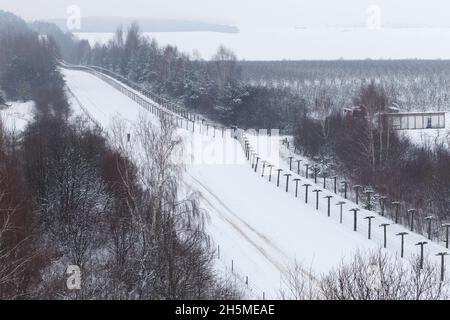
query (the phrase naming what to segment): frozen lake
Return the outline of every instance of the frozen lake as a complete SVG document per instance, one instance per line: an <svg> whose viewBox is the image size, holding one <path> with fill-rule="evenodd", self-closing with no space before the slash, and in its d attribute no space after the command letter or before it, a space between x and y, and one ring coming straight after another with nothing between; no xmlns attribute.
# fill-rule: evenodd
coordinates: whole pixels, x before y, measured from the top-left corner
<svg viewBox="0 0 450 320"><path fill-rule="evenodd" d="M147 35L156 39L160 44L165 45L169 44L176 45L183 51L190 53L197 51L203 59L209 59L221 44L234 50L240 59L251 60L311 60L358 59L450 59L450 28L386 28L379 30L371 30L364 28L331 28L283 29L245 28L240 26L241 33L232 34L208 32L168 32L146 33ZM113 37L113 33L74 33L80 38L89 40L91 44L98 42L104 43Z"/></svg>

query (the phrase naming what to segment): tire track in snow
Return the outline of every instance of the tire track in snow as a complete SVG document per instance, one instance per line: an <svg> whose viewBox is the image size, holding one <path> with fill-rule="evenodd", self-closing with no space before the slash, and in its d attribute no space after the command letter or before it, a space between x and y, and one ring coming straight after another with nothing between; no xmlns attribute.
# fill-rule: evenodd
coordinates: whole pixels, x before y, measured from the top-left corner
<svg viewBox="0 0 450 320"><path fill-rule="evenodd" d="M287 259L288 259L287 255L276 245L265 235L261 233L255 229L235 213L224 203L223 203L221 199L211 191L208 187L203 184L197 179L190 175L192 179L193 179L199 184L206 190L207 190L210 195L223 207L232 215L237 219L261 239L275 250L277 251Z"/></svg>
<svg viewBox="0 0 450 320"><path fill-rule="evenodd" d="M194 177L190 173L186 173L220 205L224 210L220 210L217 206L213 205L202 193L202 199L206 202L219 213L220 217L229 224L248 242L260 252L271 264L284 275L287 273L287 268L282 264L275 258L271 256L267 250L260 245L255 242L245 231L241 229L241 227L224 214L223 211L225 211L230 215L236 218L241 222L248 228L251 233L253 233L265 243L266 243L281 254L287 259L287 255L275 246L272 243L267 237L257 232L252 228L244 221L240 218L229 208L207 187Z"/></svg>

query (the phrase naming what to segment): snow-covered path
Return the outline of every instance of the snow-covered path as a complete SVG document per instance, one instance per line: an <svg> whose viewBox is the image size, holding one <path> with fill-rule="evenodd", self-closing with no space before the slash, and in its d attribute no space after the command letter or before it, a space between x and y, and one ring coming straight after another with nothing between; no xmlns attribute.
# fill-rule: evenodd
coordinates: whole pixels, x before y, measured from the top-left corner
<svg viewBox="0 0 450 320"><path fill-rule="evenodd" d="M207 230L212 237L216 247L220 247L220 262L229 269L233 263L234 269L241 279L249 278L249 283L255 297L261 298L264 291L266 298L276 298L287 268L296 261L318 273L327 271L360 250L379 248L382 244L382 234L378 225L386 220L378 215L373 223L374 240L367 240L367 224L363 217L372 213L361 211L358 232L353 232L351 227L352 221L349 210L354 204L348 204L345 208L345 224L340 224L337 218L337 208L334 202L340 199L336 196L333 200L331 219L326 216L326 203L323 197L329 193L322 191L319 210L315 210L315 194L310 191L308 205L304 200L304 187L299 188L300 199L293 196L294 185L291 181L290 193L285 192L283 176L282 187L278 188L260 173L254 173L249 163L245 161L245 156L238 141L228 136L212 138L180 129L179 134L183 137L187 149L195 145L194 152L186 156L186 171L183 183L202 194L202 208L208 212ZM122 117L131 123L136 122L140 114L144 109L132 100L95 76L85 72L64 69L63 71L69 88L88 111L90 115L106 128L110 127L113 117ZM395 233L406 230L400 226L391 226L389 233L388 248L394 252L400 251L399 240ZM418 235L406 236L406 255L417 253L415 242L425 239ZM433 254L446 249L436 244L430 244L427 249ZM216 163L204 162L206 152L210 160L216 158ZM222 163L224 155L235 162ZM265 158L276 163L276 159ZM319 187L314 185L311 190Z"/></svg>

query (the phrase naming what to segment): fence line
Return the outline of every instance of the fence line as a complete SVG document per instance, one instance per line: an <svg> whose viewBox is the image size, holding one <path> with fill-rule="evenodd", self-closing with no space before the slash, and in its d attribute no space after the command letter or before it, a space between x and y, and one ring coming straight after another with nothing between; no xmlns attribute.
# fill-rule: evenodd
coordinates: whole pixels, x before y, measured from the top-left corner
<svg viewBox="0 0 450 320"><path fill-rule="evenodd" d="M258 165L253 163L254 159L250 155L249 149L257 151L251 148L250 142L246 136L245 131L236 127L226 127L207 122L198 116L188 112L179 106L144 89L127 79L109 70L97 67L69 65L61 61L61 66L65 68L84 71L91 73L109 84L130 98L148 111L160 118L170 116L174 124L179 127L195 133L205 134L204 128L206 127L206 135L209 136L212 131L212 138L224 137L224 133L229 131L232 137L234 137L240 144L248 161L252 162L252 169L259 174ZM315 159L314 165L307 169L303 170L300 168L299 172L294 172L291 167L289 171L301 175L303 171L308 180L314 176L314 182L318 185L320 184L318 175L320 171L317 165L319 159ZM347 200L355 200L356 204L359 205L358 200L362 198L363 194L356 195L351 189L362 186L352 185L347 181ZM325 188L318 188L327 190L327 182L325 177ZM374 207L371 211L378 208L374 200ZM289 150L289 143L286 138L285 142ZM335 193L340 194L341 189ZM326 167L322 163L322 168ZM420 229L423 228L419 223Z"/></svg>

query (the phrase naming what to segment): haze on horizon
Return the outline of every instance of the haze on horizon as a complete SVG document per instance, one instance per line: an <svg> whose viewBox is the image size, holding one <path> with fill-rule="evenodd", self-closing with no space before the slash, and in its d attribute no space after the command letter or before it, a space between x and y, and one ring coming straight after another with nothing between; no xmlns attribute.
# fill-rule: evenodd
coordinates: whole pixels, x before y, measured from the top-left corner
<svg viewBox="0 0 450 320"><path fill-rule="evenodd" d="M25 0L0 0L0 9L12 12L28 20L41 20L67 17L67 8L72 5L80 6L82 16L99 16L133 18L145 17L163 19L176 19L231 24L240 26L245 25L273 28L284 27L319 27L364 25L367 18L366 9L371 5L377 5L381 10L383 23L388 24L412 27L417 26L450 27L450 3L445 0L430 0L426 1L416 0L344 0L340 1L326 0L317 0L313 1L305 0L229 0L225 1L209 0L99 0L95 1L89 0L37 0L33 1Z"/></svg>

